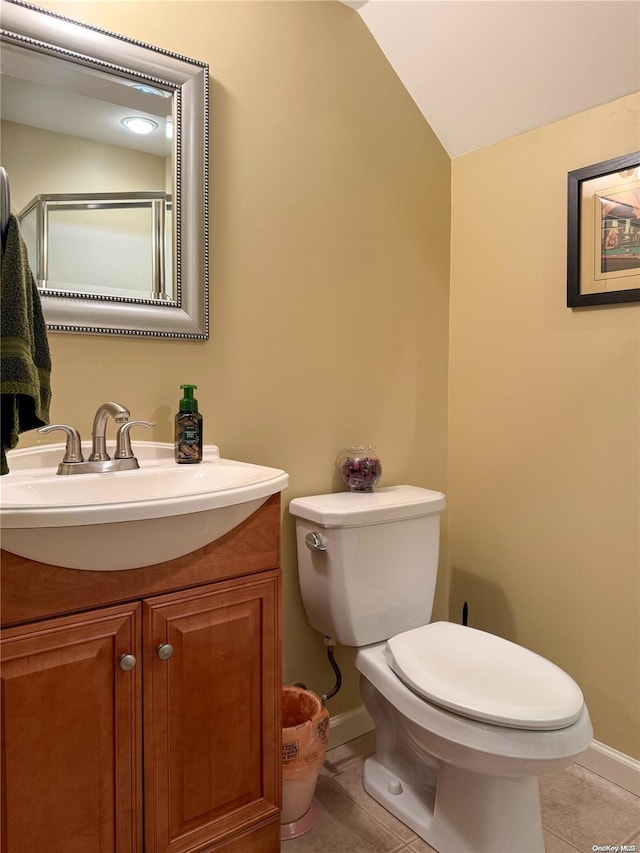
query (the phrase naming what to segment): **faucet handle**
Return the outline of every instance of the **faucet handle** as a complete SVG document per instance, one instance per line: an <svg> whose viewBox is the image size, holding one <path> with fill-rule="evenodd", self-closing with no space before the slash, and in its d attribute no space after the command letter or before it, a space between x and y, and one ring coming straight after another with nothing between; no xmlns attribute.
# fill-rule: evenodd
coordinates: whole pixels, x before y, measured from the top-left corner
<svg viewBox="0 0 640 853"><path fill-rule="evenodd" d="M151 422L142 420L131 420L123 423L119 428L116 435L116 450L114 455L114 459L122 459L133 458L133 453L130 440L130 429L134 426L143 426L147 428L151 428L155 426L155 422Z"/></svg>
<svg viewBox="0 0 640 853"><path fill-rule="evenodd" d="M83 462L84 459L81 448L81 438L77 429L72 426L64 424L54 424L39 428L38 433L46 434L58 430L66 432L66 447L63 459L63 463L70 463Z"/></svg>

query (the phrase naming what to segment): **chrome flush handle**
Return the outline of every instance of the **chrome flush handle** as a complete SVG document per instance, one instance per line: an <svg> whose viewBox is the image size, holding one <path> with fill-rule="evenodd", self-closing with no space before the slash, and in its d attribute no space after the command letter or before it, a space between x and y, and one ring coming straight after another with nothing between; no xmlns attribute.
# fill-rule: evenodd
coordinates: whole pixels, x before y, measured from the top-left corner
<svg viewBox="0 0 640 853"><path fill-rule="evenodd" d="M316 531L308 533L305 537L305 543L308 548L313 551L326 551L327 547L320 534Z"/></svg>

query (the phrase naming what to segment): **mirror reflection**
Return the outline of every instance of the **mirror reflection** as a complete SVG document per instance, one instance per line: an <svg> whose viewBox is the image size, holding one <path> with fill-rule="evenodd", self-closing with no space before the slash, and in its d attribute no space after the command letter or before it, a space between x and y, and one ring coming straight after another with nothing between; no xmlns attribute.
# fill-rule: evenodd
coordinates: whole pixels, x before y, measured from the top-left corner
<svg viewBox="0 0 640 853"><path fill-rule="evenodd" d="M1 102L2 120L2 163L10 178L12 211L17 214L41 294L48 327L53 330L193 337L208 337L206 200L208 127L207 122L208 69L207 65L74 22L14 0L2 0Z"/></svg>
<svg viewBox="0 0 640 853"><path fill-rule="evenodd" d="M17 215L38 286L45 293L64 291L82 294L100 294L123 298L162 300L174 300L172 264L171 196L163 192L76 194L39 194Z"/></svg>

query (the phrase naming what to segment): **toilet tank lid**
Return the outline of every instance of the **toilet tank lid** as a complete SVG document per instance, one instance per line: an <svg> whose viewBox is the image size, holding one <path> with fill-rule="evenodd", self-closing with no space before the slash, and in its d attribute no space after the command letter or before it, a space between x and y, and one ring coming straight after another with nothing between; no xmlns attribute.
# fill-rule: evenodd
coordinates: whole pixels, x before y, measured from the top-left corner
<svg viewBox="0 0 640 853"><path fill-rule="evenodd" d="M440 492L408 485L400 485L379 488L372 492L343 492L297 498L289 503L289 512L293 515L326 527L353 527L412 518L442 512L446 505L445 495Z"/></svg>

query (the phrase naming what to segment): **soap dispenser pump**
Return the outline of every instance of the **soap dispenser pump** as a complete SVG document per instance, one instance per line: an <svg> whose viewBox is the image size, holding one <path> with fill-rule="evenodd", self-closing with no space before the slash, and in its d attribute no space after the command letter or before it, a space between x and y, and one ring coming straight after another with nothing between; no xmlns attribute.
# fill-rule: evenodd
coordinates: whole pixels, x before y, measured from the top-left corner
<svg viewBox="0 0 640 853"><path fill-rule="evenodd" d="M198 411L198 403L193 394L194 389L198 389L196 385L184 384L180 386L184 393L179 405L179 410L175 418L175 461L182 464L197 463L202 462L203 448L202 416Z"/></svg>

